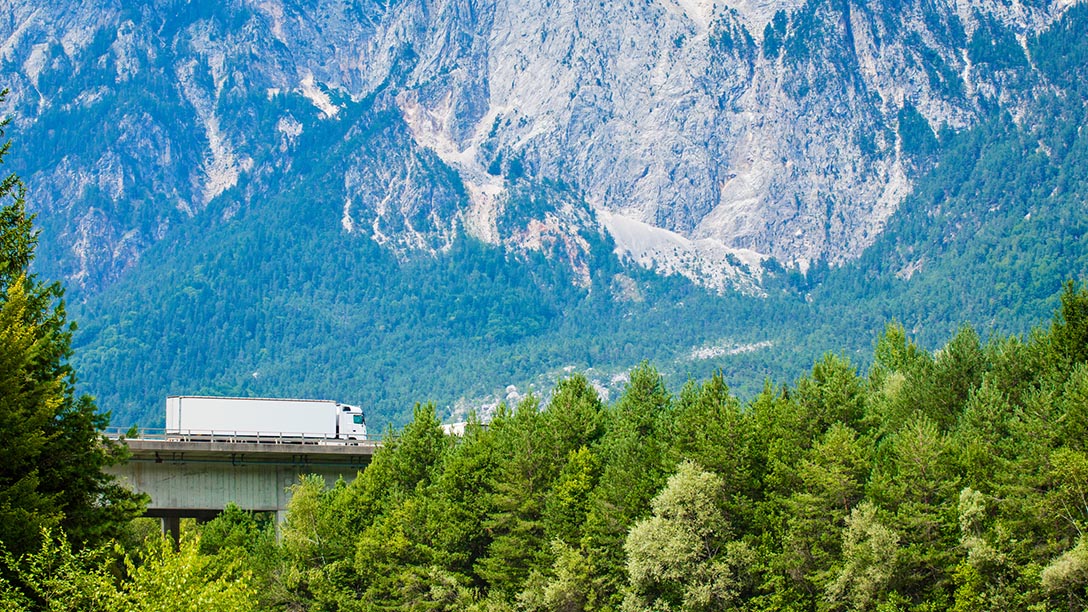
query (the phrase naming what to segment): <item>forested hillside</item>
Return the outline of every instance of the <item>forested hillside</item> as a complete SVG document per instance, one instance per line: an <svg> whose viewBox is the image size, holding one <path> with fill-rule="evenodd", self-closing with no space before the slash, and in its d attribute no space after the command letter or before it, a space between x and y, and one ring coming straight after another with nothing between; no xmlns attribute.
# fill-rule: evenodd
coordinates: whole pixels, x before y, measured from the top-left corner
<svg viewBox="0 0 1088 612"><path fill-rule="evenodd" d="M121 425L161 426L164 395L197 393L331 398L365 406L374 426L406 423L413 400L434 401L442 417L548 388L563 371L578 371L614 399L631 367L649 358L673 387L722 369L746 401L759 392L765 377L791 381L828 350L868 366L874 333L894 319L930 350L968 321L983 335L1025 332L1056 306L1055 289L1086 270L1086 38L1088 8L1050 0L1017 4L1017 10L986 0L963 14L947 3L851 1L838 8L784 0L732 9L722 1L700 3L702 16L671 2L579 4L596 19L574 20L554 2L517 0L540 21L570 37L573 57L556 41L535 46L497 1L459 12L460 0L424 3L307 2L155 2L142 8L21 0L0 29L0 76L11 78L18 155L11 162L27 180L43 234L36 271L69 284L79 384ZM542 100L533 74L556 76L557 89ZM681 81L646 82L647 74L673 75ZM495 82L467 78L495 70ZM615 52L622 38L638 49ZM370 45L384 31L392 44Z"/></svg>
<svg viewBox="0 0 1088 612"><path fill-rule="evenodd" d="M1049 31L1029 43L1025 52L1018 47L1004 49L1003 61L1023 66L1030 60L1062 90L1040 89L1024 115L1015 117L995 108L977 128L957 133L930 134L932 148L923 148L918 162L932 166L887 225L881 237L856 261L839 270L817 272L809 281L822 325L834 325L836 313L845 312L848 323L832 335L850 334L849 328L865 334L895 317L932 348L967 320L981 330L999 329L1007 333L1023 333L1035 324L1035 313L1054 308L1055 276L1082 277L1088 266L1088 137L1082 126L1088 123L1088 46L1082 33L1088 29L1088 6L1078 4Z"/></svg>
<svg viewBox="0 0 1088 612"><path fill-rule="evenodd" d="M919 176L916 187L857 261L834 267L816 261L805 273L768 259L760 274L765 297L708 291L679 276L661 277L622 258L608 233L583 232L589 277L585 285L564 262L562 243L536 253L512 253L467 236L457 237L446 251L402 257L363 234L340 231L342 209L334 189L344 173L332 154L294 161L307 169L307 180L244 206L244 194L228 191L191 223L145 251L144 264L104 291L78 304L77 363L84 383L123 426L161 424L163 396L173 393L328 397L365 406L376 425L406 422L411 401L435 401L444 419L452 409L498 402L507 386L544 391L565 368L585 372L590 381L613 394L622 390L623 374L641 359L650 359L673 386L722 368L745 400L759 392L764 378L793 379L826 350L847 355L862 367L870 363L873 333L898 320L927 350L937 347L967 321L982 335L1024 333L1056 306L1056 290L1064 278L1081 278L1088 267L1088 135L1080 127L1088 122L1088 44L1080 34L1088 28L1088 6L1076 5L1046 32L998 55L976 51L980 71L991 61L1026 78L1029 62L1047 81L1015 117L994 102L973 129L934 131L917 121L906 142ZM568 185L516 182L521 192L508 221L544 214L579 196ZM366 152L391 148L399 129L389 116L345 133L339 147ZM372 99L345 105L341 120L367 116ZM308 132L300 138L319 142L325 135ZM452 177L441 189L459 189Z"/></svg>
<svg viewBox="0 0 1088 612"><path fill-rule="evenodd" d="M531 382L547 388L562 369L573 366L606 386L641 357L675 365L669 370L679 377L712 367L691 356L693 346L725 344L726 348L776 339L773 333L805 314L790 296L771 319L767 304L742 295L719 296L682 279L661 279L644 270L622 266L601 237L594 247L600 264L588 289L574 285L571 274L545 257L522 259L470 238L457 241L447 253L401 261L368 238L320 231L320 216L301 224L294 215L276 223L252 223L244 213L230 222L156 247L172 265L133 273L89 304L75 307L80 319L76 363L88 388L113 412L118 425L162 426L164 397L169 394L322 397L365 406L372 424L404 423L412 416L405 410L415 400L438 402L446 413L461 397L482 403L512 383L526 392ZM758 381L781 370L767 364L768 354L764 351L734 356L732 370ZM287 193L269 205L295 207L305 216L311 194ZM269 245L282 245L275 257L269 257ZM138 314L131 311L133 302L144 305Z"/></svg>
<svg viewBox="0 0 1088 612"><path fill-rule="evenodd" d="M1088 290L1069 283L1051 324L1023 337L998 337L983 343L971 327L963 327L937 352L922 351L899 326L889 325L876 341L872 367L862 375L848 359L827 354L792 384L769 383L751 402L738 401L721 375L671 390L648 363L634 369L622 397L605 404L580 373L560 379L546 406L533 397L500 411L487 426L472 421L462 437L445 435L431 405L419 405L405 429L387 433L383 447L353 483L326 483L315 477L296 483L279 543L268 520L233 508L205 526L190 525L176 553L156 535L142 540L136 523L118 548L73 549L62 539L46 538L39 551L4 559L0 600L13 610L70 609L369 610L901 610L1083 610L1088 604L1088 504Z"/></svg>

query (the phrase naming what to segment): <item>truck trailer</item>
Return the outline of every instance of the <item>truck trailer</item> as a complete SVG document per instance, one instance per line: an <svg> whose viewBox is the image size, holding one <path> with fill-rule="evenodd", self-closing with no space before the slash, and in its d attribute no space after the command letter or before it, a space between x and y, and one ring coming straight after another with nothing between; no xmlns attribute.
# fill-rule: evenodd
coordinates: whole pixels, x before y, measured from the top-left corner
<svg viewBox="0 0 1088 612"><path fill-rule="evenodd" d="M169 439L306 442L366 440L365 418L361 408L328 400L216 397L202 396L168 396L166 402L166 434Z"/></svg>

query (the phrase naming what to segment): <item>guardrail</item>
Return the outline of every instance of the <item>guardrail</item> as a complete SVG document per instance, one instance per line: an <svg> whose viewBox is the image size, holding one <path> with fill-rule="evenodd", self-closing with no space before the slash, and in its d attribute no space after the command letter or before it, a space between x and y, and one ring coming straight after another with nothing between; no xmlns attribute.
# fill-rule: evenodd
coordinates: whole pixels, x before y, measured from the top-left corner
<svg viewBox="0 0 1088 612"><path fill-rule="evenodd" d="M341 438L331 434L311 432L277 432L190 430L168 430L164 428L123 428L113 427L103 430L105 436L114 440L127 440L131 439L165 441L233 442L238 443L295 444L354 444L372 440L369 436L362 438Z"/></svg>

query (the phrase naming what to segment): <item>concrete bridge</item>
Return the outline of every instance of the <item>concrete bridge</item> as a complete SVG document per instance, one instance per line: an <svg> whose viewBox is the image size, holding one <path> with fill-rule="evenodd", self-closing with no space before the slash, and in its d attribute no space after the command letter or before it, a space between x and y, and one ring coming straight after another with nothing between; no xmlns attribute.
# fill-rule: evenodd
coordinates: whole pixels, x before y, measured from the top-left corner
<svg viewBox="0 0 1088 612"><path fill-rule="evenodd" d="M123 484L136 491L146 493L152 498L145 515L163 519L163 531L178 535L180 519L189 517L204 521L213 518L231 502L246 510L275 513L277 525L283 520L289 499L288 488L306 474L319 474L330 484L341 478L351 481L368 463L381 442L299 444L280 441L243 442L226 439L204 441L160 439L122 439L118 440L127 445L131 453L128 462L107 469Z"/></svg>

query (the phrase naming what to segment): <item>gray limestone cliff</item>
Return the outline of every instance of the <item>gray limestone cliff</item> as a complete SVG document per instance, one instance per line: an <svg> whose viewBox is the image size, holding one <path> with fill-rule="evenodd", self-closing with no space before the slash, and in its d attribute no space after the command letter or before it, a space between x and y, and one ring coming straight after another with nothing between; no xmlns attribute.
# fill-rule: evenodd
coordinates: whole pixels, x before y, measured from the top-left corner
<svg viewBox="0 0 1088 612"><path fill-rule="evenodd" d="M1016 117L1025 100L1051 87L1033 68L1026 40L1058 19L1070 2L1003 0L668 0L630 1L542 0L286 1L282 0L158 1L134 8L120 1L11 0L0 19L0 82L10 90L3 110L15 116L14 136L27 154L20 170L42 222L57 237L43 250L62 275L90 292L107 286L174 229L210 210L223 219L272 194L322 175L319 206L336 208L340 232L362 233L401 253L444 249L462 232L515 251L548 249L585 278L585 232L608 232L621 255L665 273L681 273L709 286L758 292L759 263L769 256L803 269L813 261L844 262L872 243L928 162L927 147L940 131L969 127L984 107L999 105Z"/></svg>

